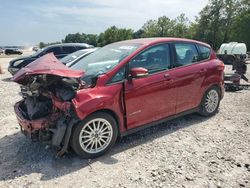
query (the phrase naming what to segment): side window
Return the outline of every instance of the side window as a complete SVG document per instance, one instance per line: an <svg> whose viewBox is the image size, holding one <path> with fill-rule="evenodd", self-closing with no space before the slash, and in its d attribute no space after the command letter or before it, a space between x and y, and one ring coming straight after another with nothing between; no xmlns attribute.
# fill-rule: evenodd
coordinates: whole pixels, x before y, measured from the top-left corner
<svg viewBox="0 0 250 188"><path fill-rule="evenodd" d="M85 46L75 46L77 50L87 49L86 48Z"/></svg>
<svg viewBox="0 0 250 188"><path fill-rule="evenodd" d="M208 47L202 45L198 45L198 47L200 51L200 56L199 60L201 61L204 60L209 59L211 53L211 49Z"/></svg>
<svg viewBox="0 0 250 188"><path fill-rule="evenodd" d="M49 49L48 49L46 53L50 53L53 52L55 56L56 55L62 54L61 53L61 47L53 47Z"/></svg>
<svg viewBox="0 0 250 188"><path fill-rule="evenodd" d="M170 69L171 64L170 63L170 54L169 45L167 44L162 44L150 48L138 55L130 61L129 66L130 68L141 67L145 68L150 72L148 73L153 73L158 72L164 70Z"/></svg>
<svg viewBox="0 0 250 188"><path fill-rule="evenodd" d="M177 43L175 44L176 58L176 66L181 66L191 64L196 62L200 59L199 58L198 52L195 45L194 44L184 43Z"/></svg>
<svg viewBox="0 0 250 188"><path fill-rule="evenodd" d="M76 50L75 46L63 46L62 48L63 54L69 54L75 52Z"/></svg>
<svg viewBox="0 0 250 188"><path fill-rule="evenodd" d="M124 67L120 69L113 77L109 83L113 83L121 81L125 78L125 67Z"/></svg>

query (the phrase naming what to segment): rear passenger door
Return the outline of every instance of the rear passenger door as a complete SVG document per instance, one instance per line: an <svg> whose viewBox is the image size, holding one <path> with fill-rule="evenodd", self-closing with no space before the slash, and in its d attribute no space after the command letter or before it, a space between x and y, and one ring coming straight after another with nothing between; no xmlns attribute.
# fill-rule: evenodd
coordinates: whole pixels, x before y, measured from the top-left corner
<svg viewBox="0 0 250 188"><path fill-rule="evenodd" d="M200 62L200 58L196 44L192 43L183 43L179 42L174 44L175 60L174 64L175 70L175 82L177 89L177 96L176 113L183 112L194 108L198 106L200 101L200 97L202 92L202 84L206 74L206 69L203 62Z"/></svg>

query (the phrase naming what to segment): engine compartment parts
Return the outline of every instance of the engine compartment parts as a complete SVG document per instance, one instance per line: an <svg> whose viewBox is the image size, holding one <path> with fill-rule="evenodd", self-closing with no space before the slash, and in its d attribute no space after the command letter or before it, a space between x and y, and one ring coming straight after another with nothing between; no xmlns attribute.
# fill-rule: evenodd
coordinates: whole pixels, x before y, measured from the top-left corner
<svg viewBox="0 0 250 188"><path fill-rule="evenodd" d="M79 120L75 114L71 101L75 96L78 89L82 86L80 81L78 79L58 76L56 75L45 74L41 75L31 75L27 77L21 81L21 93L23 100L17 103L14 107L19 124L23 133L34 141L49 141L54 146L60 149L60 156L67 151L68 147L72 128L75 123L79 121Z"/></svg>

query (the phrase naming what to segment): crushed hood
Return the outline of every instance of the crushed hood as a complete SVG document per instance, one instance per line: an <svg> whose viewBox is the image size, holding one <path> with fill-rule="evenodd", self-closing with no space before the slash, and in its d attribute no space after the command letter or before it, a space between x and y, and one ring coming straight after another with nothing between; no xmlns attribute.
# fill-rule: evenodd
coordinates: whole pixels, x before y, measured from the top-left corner
<svg viewBox="0 0 250 188"><path fill-rule="evenodd" d="M22 83L22 79L23 80L32 75L40 75L45 74L58 76L62 77L75 78L79 78L83 76L83 72L82 71L74 70L71 69L66 66L59 61L53 54L54 53L49 53L37 59L31 63L21 69L13 76L12 80L18 83Z"/></svg>

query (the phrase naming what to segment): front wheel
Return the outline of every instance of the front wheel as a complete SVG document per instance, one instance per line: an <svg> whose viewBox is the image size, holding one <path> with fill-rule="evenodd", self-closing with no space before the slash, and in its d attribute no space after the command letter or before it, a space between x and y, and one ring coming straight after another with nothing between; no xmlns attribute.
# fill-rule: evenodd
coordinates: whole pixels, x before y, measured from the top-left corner
<svg viewBox="0 0 250 188"><path fill-rule="evenodd" d="M220 102L220 96L219 91L217 87L214 86L209 89L208 89L203 97L202 101L200 105L200 109L199 113L204 116L211 116L215 114L218 110L218 109Z"/></svg>
<svg viewBox="0 0 250 188"><path fill-rule="evenodd" d="M71 145L73 149L78 155L83 157L84 158L94 158L98 157L102 155L111 149L112 146L114 145L117 138L118 132L117 124L115 120L110 114L101 112L100 112L93 114L88 117L75 127L72 134Z"/></svg>

